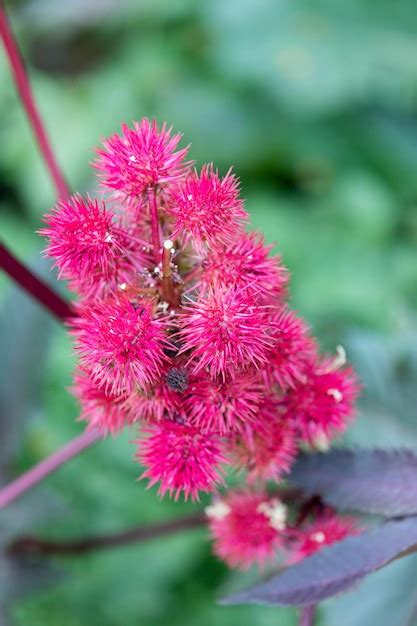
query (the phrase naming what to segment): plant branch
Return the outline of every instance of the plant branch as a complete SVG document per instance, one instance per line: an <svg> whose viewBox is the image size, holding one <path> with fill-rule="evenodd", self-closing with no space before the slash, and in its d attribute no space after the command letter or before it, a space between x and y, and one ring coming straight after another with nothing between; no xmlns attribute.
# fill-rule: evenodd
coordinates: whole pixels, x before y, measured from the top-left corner
<svg viewBox="0 0 417 626"><path fill-rule="evenodd" d="M62 448L39 463L0 490L0 509L4 508L55 471L65 463L82 452L102 437L98 431L85 431L84 433L75 438Z"/></svg>
<svg viewBox="0 0 417 626"><path fill-rule="evenodd" d="M69 196L68 186L52 150L46 131L36 105L26 69L21 54L6 13L3 0L0 0L0 33L10 65L14 81L40 150L57 192L58 197L63 199Z"/></svg>
<svg viewBox="0 0 417 626"><path fill-rule="evenodd" d="M75 315L69 304L47 285L35 275L28 268L15 258L13 254L0 241L0 269L2 269L33 297L39 302L56 317L62 321Z"/></svg>
<svg viewBox="0 0 417 626"><path fill-rule="evenodd" d="M316 609L316 605L312 605L304 607L300 610L299 622L299 626L314 626L315 617Z"/></svg>
<svg viewBox="0 0 417 626"><path fill-rule="evenodd" d="M56 555L68 556L87 553L97 550L116 547L138 542L146 541L185 530L201 527L207 523L207 517L202 511L189 516L155 524L136 527L120 532L97 536L93 536L80 539L59 541L52 541L32 536L25 536L18 538L11 543L7 550L8 554L15 556L26 555L52 556ZM300 494L299 490L285 489L278 493L282 500L288 502L298 501ZM300 626L313 626L312 622L301 622Z"/></svg>
<svg viewBox="0 0 417 626"><path fill-rule="evenodd" d="M117 547L133 543L145 541L185 530L192 529L205 525L206 521L205 514L200 512L186 517L156 524L136 527L121 532L69 541L50 541L35 537L28 536L17 539L8 547L8 555L40 555L44 556L85 554L97 550Z"/></svg>

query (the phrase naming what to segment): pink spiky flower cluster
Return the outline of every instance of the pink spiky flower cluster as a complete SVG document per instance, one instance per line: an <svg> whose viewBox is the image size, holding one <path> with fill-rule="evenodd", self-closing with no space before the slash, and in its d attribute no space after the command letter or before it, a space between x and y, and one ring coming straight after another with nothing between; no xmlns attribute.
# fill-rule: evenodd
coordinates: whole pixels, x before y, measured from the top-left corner
<svg viewBox="0 0 417 626"><path fill-rule="evenodd" d="M214 543L214 552L230 566L244 570L256 562L262 569L267 561L278 558L280 563L288 565L296 563L322 549L350 536L358 534L362 531L353 517L341 516L329 507L321 507L315 512L314 505L305 520L291 524L288 520L287 507L280 499L259 488L257 491L231 491L225 497L216 499L214 503L206 509L210 530Z"/></svg>
<svg viewBox="0 0 417 626"><path fill-rule="evenodd" d="M212 517L217 553L231 564L247 566L254 561L262 563L282 545L281 533L286 526L279 503L265 495L266 481L279 481L290 469L302 445L325 448L352 420L358 387L353 370L345 365L342 351L335 357L321 356L307 325L287 304L288 272L260 234L246 231L249 219L239 192L239 181L230 169L223 178L211 163L196 171L187 157L188 147L179 148L182 136L145 119L104 140L93 166L98 172L104 199L76 196L59 204L45 218L46 226L40 232L49 239L45 254L54 260L60 278L68 280L69 287L78 295L77 316L69 322L79 360L72 390L81 403L81 419L105 434L135 424L146 423L138 442L137 457L151 486L159 483L159 493L196 500L201 492L216 492L227 467L243 471L249 491L231 495L223 510L229 513Z"/></svg>

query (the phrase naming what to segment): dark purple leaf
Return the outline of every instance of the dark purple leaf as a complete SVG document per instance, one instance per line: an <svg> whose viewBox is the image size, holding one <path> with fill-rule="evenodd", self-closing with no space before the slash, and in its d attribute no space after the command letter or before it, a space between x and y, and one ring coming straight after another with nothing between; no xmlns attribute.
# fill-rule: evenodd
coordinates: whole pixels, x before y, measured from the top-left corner
<svg viewBox="0 0 417 626"><path fill-rule="evenodd" d="M405 551L417 551L417 517L412 517L402 520L392 521L358 536L351 537L326 548L296 565L289 568L279 575L250 589L235 594L221 601L227 604L256 603L289 606L305 606L317 603L348 589L367 575L381 568L397 557L404 556Z"/></svg>
<svg viewBox="0 0 417 626"><path fill-rule="evenodd" d="M336 449L324 454L305 454L300 457L291 473L290 480L309 494L320 494L327 503L343 510L352 510L392 517L417 514L417 455L410 450L351 450Z"/></svg>

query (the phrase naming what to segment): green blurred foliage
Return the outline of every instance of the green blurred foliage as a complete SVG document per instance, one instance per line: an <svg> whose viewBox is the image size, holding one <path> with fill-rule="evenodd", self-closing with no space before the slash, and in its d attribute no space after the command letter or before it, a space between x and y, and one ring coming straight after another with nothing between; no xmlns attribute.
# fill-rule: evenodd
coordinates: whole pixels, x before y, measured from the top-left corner
<svg viewBox="0 0 417 626"><path fill-rule="evenodd" d="M306 316L328 350L344 340L365 382L364 415L352 430L349 441L368 444L417 443L414 416L415 396L397 392L405 370L391 371L404 343L416 352L415 324L417 269L417 14L414 1L328 0L209 0L23 0L9 4L9 11L27 61L37 99L59 159L73 190L95 190L96 184L87 163L93 159L92 147L121 124L149 114L174 125L192 143L191 154L199 164L212 160L223 171L233 164L240 177L253 221L275 245L292 274L292 303ZM10 609L10 622L19 626L154 626L207 624L289 626L297 621L294 612L260 607L219 607L215 599L227 589L242 587L257 577L256 571L243 575L229 572L211 556L204 531L193 531L185 535L56 563L63 575L40 590L27 591ZM24 508L28 528L54 538L118 530L130 525L182 515L193 506L159 499L136 481L139 470L133 461L132 433L101 443L51 477L34 494L49 494L52 511L45 519ZM54 202L53 190L15 93L4 55L0 55L0 196L1 236L16 253L31 264L43 245L35 233L43 214ZM10 470L22 471L79 432L76 404L67 392L74 360L64 330L53 325L44 328L45 340L25 351L25 340L15 343L22 363L37 370L41 399L24 389L10 415L19 414L19 429L13 431L12 442L20 441L19 453L7 461ZM397 597L390 576L381 574L371 590L361 595L362 613L348 613L356 602L333 603L321 613L321 625L368 623L377 599L388 586ZM1 276L0 291L6 313L15 297ZM36 334L39 322L36 312L25 312L24 298L19 306ZM19 336L18 315L10 314L6 334ZM405 569L398 579L416 579ZM407 406L392 399L406 397Z"/></svg>

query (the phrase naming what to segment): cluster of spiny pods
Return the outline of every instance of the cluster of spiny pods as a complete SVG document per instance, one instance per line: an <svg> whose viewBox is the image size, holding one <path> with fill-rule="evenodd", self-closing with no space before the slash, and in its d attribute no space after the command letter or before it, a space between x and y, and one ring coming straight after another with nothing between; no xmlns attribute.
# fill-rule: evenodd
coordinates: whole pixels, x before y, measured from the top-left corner
<svg viewBox="0 0 417 626"><path fill-rule="evenodd" d="M128 425L141 424L137 456L151 485L159 483L159 494L196 499L200 492L214 492L214 502L207 510L217 554L233 566L243 567L275 557L279 548L290 549L289 560L296 560L356 530L351 520L340 518L331 510L316 507L301 523L289 524L286 505L266 488L268 481L277 484L290 469L301 446L323 449L352 420L358 384L340 349L335 357L322 356L305 322L286 304L288 273L278 256L272 256L260 233L247 231L248 215L239 194L239 181L230 170L222 177L211 164L195 170L185 147L179 149L180 135L145 119L104 140L93 166L100 176L104 200L76 195L60 204L45 218L46 226L40 232L50 240L45 254L54 259L59 275L77 295L76 316L69 322L78 358L73 390L81 405L81 418L92 428L113 433ZM222 492L227 467L241 471L243 487L238 491Z"/></svg>

